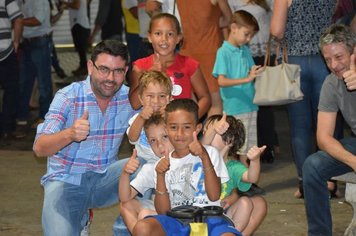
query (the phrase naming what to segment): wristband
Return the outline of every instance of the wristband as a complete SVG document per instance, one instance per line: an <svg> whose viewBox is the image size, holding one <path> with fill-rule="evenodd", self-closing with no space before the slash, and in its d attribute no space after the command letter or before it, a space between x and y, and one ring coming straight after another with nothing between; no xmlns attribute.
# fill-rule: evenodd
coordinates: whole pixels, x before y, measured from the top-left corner
<svg viewBox="0 0 356 236"><path fill-rule="evenodd" d="M159 195L163 195L168 194L170 193L167 191L162 192L157 190L155 190L155 193Z"/></svg>
<svg viewBox="0 0 356 236"><path fill-rule="evenodd" d="M203 170L205 173L211 170L213 170L214 166L208 166L210 167L203 168Z"/></svg>

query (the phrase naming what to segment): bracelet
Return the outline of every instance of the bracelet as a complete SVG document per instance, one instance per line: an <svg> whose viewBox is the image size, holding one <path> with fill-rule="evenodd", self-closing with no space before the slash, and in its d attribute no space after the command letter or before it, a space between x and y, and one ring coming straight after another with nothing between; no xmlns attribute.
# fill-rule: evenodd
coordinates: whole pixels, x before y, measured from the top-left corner
<svg viewBox="0 0 356 236"><path fill-rule="evenodd" d="M163 195L168 194L170 193L167 191L162 192L157 190L155 190L155 193L159 195Z"/></svg>
<svg viewBox="0 0 356 236"><path fill-rule="evenodd" d="M210 167L203 168L203 170L205 173L211 170L213 170L214 166L208 166Z"/></svg>

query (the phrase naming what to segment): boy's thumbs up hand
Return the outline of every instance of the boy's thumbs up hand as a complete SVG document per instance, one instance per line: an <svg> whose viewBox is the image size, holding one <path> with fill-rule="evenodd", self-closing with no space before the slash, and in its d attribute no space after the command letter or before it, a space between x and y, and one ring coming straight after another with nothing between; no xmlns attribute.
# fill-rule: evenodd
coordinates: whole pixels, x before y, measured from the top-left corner
<svg viewBox="0 0 356 236"><path fill-rule="evenodd" d="M189 145L189 149L191 154L197 156L199 156L201 159L204 154L207 154L205 149L203 145L202 145L198 139L196 130L194 131L192 135L193 136L193 140Z"/></svg>
<svg viewBox="0 0 356 236"><path fill-rule="evenodd" d="M162 157L157 164L155 169L158 175L159 174L165 174L170 168L170 161L169 154L166 150L165 154L166 155Z"/></svg>
<svg viewBox="0 0 356 236"><path fill-rule="evenodd" d="M79 119L75 120L71 128L70 129L70 135L73 141L78 142L85 140L89 134L90 128L90 124L88 119L89 115L89 113L86 109L83 114Z"/></svg>
<svg viewBox="0 0 356 236"><path fill-rule="evenodd" d="M137 153L136 149L133 149L133 152L131 156L127 162L124 168L124 171L129 174L131 174L135 173L138 168L139 168L140 164L139 160L137 158Z"/></svg>
<svg viewBox="0 0 356 236"><path fill-rule="evenodd" d="M344 81L349 91L350 90L355 90L356 88L356 56L354 52L350 57L350 69L344 73L343 74Z"/></svg>
<svg viewBox="0 0 356 236"><path fill-rule="evenodd" d="M215 123L214 128L216 133L220 135L222 135L226 132L229 127L229 123L226 121L227 117L226 113L224 111L222 117L219 121L218 121Z"/></svg>

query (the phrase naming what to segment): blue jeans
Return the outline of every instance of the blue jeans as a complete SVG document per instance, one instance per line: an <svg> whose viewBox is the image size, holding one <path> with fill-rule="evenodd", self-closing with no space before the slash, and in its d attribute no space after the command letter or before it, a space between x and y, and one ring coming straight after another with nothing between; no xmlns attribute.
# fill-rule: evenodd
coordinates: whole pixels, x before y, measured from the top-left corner
<svg viewBox="0 0 356 236"><path fill-rule="evenodd" d="M38 81L39 95L39 106L40 104L39 118L43 119L49 108L53 95L51 76L51 52L52 48L50 42L50 35L32 40L26 40L21 44L20 71L20 93L19 106L17 118L21 120L27 120L29 112L29 104L35 79Z"/></svg>
<svg viewBox="0 0 356 236"><path fill-rule="evenodd" d="M88 172L82 175L82 180L79 186L59 181L49 181L44 184L44 200L42 216L42 223L43 231L45 236L66 235L79 235L86 222L87 213L89 209L101 208L113 205L118 202L119 198L118 193L118 185L119 177L128 159L127 158L118 161L112 164L105 173L99 174L101 173ZM144 162L141 158L141 167ZM130 177L134 178L135 174Z"/></svg>
<svg viewBox="0 0 356 236"><path fill-rule="evenodd" d="M308 235L331 236L332 234L332 222L329 199L329 193L327 185L327 181L332 177L337 176L352 171L352 168L335 159L325 152L321 151L318 151L307 158L303 167L303 181L304 195L308 225ZM355 155L356 153L356 138L352 137L341 139L340 141L344 148Z"/></svg>
<svg viewBox="0 0 356 236"><path fill-rule="evenodd" d="M303 100L289 104L287 107L290 126L292 150L293 157L295 162L299 179L302 179L302 168L305 160L313 151L313 136L314 138L316 128L317 112L321 88L324 81L329 72L321 55L313 55L309 56L288 56L289 63L294 64L299 64L301 67L301 89L304 94Z"/></svg>

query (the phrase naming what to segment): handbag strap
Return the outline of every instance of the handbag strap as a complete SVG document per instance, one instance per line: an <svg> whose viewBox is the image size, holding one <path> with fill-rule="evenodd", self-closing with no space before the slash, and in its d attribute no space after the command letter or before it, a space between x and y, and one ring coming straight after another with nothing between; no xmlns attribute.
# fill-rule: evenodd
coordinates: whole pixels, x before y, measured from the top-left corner
<svg viewBox="0 0 356 236"><path fill-rule="evenodd" d="M277 64L278 66L278 61L280 50L282 50L281 58L281 63L288 63L288 44L286 39L284 38L280 40L272 40L276 38L270 34L269 39L266 45L266 50L264 63L264 67L270 65L270 57L272 41L275 41L276 43L276 54L274 62L275 67Z"/></svg>

